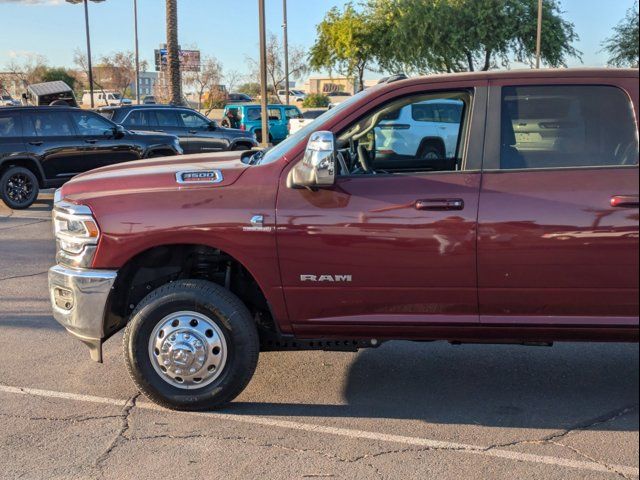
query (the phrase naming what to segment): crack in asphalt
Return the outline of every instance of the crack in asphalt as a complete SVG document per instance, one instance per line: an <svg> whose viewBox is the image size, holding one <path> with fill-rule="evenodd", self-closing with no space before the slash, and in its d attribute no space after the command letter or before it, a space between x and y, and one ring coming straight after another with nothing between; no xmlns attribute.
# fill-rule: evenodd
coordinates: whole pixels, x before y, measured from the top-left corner
<svg viewBox="0 0 640 480"><path fill-rule="evenodd" d="M583 452L573 447L557 441L559 439L565 438L574 433L587 430L596 426L610 422L635 411L638 409L638 405L630 405L615 410L590 420L584 421L576 424L563 430L538 439L528 439L499 444L493 444L485 448L484 451L488 451L493 449L509 447L528 444L536 444L538 445L551 444L565 448L572 451L580 456L604 467L610 471L626 479L632 478L619 471L609 464L601 460L594 458Z"/></svg>
<svg viewBox="0 0 640 480"><path fill-rule="evenodd" d="M121 418L121 415L86 416L57 417L41 416L35 416L19 415L0 412L0 417L26 420L31 421L42 421L59 422L80 423L88 421L116 418Z"/></svg>
<svg viewBox="0 0 640 480"><path fill-rule="evenodd" d="M121 419L121 425L115 437L105 451L95 460L94 465L100 469L103 465L103 464L117 447L128 440L126 433L130 429L129 418L136 405L137 399L142 393L138 392L128 399L119 416Z"/></svg>
<svg viewBox="0 0 640 480"><path fill-rule="evenodd" d="M9 230L11 230L27 226L38 224L45 222L49 222L51 220L47 219L43 219L32 222L15 225L0 228L0 231ZM8 218L10 217L5 217Z"/></svg>
<svg viewBox="0 0 640 480"><path fill-rule="evenodd" d="M46 274L49 272L47 271L42 271L44 272L40 272L31 274L19 275L11 276L0 278L0 282L16 279L32 277L41 275Z"/></svg>

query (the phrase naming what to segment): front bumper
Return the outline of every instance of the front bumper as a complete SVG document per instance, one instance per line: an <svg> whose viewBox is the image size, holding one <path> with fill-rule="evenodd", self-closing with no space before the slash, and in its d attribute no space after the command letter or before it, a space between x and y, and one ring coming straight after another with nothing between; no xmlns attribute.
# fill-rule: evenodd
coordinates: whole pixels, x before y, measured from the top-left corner
<svg viewBox="0 0 640 480"><path fill-rule="evenodd" d="M57 265L49 269L48 277L50 298L55 319L73 335L85 343L90 348L92 360L102 362L102 341L105 336L104 329L104 321L108 297L117 276L117 271L103 270L75 269Z"/></svg>

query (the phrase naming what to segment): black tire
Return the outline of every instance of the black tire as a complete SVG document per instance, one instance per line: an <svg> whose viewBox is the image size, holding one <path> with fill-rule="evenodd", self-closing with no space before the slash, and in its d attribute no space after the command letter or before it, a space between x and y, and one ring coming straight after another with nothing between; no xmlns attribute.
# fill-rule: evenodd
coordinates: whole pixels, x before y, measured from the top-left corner
<svg viewBox="0 0 640 480"><path fill-rule="evenodd" d="M38 180L35 174L30 170L23 167L16 166L8 168L0 178L0 195L5 204L10 208L16 210L25 209L32 205L37 198L39 190Z"/></svg>
<svg viewBox="0 0 640 480"><path fill-rule="evenodd" d="M232 293L219 285L203 280L181 280L161 286L146 296L135 309L124 333L123 343L127 369L137 387L152 401L164 407L179 410L202 410L220 407L234 399L247 386L256 368L259 352L259 341L256 326L246 306ZM186 310L193 311L206 316L218 326L224 336L227 347L226 362L221 373L214 381L200 388L184 389L172 385L163 379L155 369L150 358L149 342L152 331L161 320L173 313Z"/></svg>
<svg viewBox="0 0 640 480"><path fill-rule="evenodd" d="M444 154L443 149L439 146L432 144L428 144L423 146L420 153L419 158L423 160L439 160L444 158Z"/></svg>

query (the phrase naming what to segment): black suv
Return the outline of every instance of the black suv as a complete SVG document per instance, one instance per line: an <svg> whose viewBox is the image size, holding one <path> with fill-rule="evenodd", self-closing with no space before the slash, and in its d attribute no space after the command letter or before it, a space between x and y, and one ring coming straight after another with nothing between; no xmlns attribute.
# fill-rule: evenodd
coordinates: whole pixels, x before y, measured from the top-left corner
<svg viewBox="0 0 640 480"><path fill-rule="evenodd" d="M135 134L93 112L72 107L52 106L38 107L11 107L0 109L0 198L12 209L28 208L36 199L40 188L58 187L75 175L99 167L143 158L181 154L182 150L176 136L162 134Z"/></svg>
<svg viewBox="0 0 640 480"><path fill-rule="evenodd" d="M214 121L190 108L167 105L132 105L130 106L104 107L96 110L101 114L128 129L169 133L177 136L183 149L186 154L210 152L226 150L248 150L258 145L253 134L242 130L221 127Z"/></svg>

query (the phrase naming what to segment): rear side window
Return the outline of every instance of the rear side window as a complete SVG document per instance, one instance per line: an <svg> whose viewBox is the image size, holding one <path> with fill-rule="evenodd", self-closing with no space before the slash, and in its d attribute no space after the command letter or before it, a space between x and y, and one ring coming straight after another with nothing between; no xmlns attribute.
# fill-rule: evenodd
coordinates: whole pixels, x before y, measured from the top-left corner
<svg viewBox="0 0 640 480"><path fill-rule="evenodd" d="M124 121L122 126L129 127L144 127L153 126L150 118L150 112L146 111L138 110L132 110L129 114Z"/></svg>
<svg viewBox="0 0 640 480"><path fill-rule="evenodd" d="M71 136L76 135L67 112L41 111L43 112L32 113L23 117L25 123L24 136Z"/></svg>
<svg viewBox="0 0 640 480"><path fill-rule="evenodd" d="M622 90L611 86L572 86L537 86L503 87L502 94L500 148L500 169L556 168L631 165L638 165L638 145L637 128L630 99Z"/></svg>
<svg viewBox="0 0 640 480"><path fill-rule="evenodd" d="M19 116L15 114L4 114L0 113L0 138L18 137L22 137L22 130Z"/></svg>
<svg viewBox="0 0 640 480"><path fill-rule="evenodd" d="M175 127L182 126L181 122L179 121L178 116L175 111L165 110L155 110L158 126L171 127Z"/></svg>

